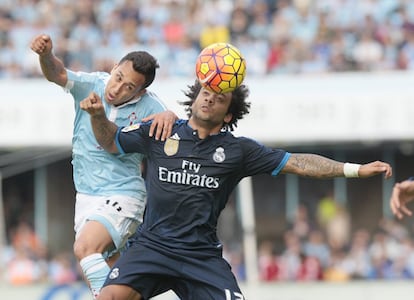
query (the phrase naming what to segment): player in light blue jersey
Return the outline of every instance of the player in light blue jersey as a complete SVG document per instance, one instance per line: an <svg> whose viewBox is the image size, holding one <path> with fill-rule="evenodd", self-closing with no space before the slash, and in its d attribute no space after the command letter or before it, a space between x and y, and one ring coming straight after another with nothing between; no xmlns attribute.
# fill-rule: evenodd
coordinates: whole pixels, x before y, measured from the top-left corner
<svg viewBox="0 0 414 300"><path fill-rule="evenodd" d="M158 64L155 58L145 51L135 51L126 55L113 68L110 73L102 72L87 73L83 72L76 72L66 69L62 61L52 53L53 45L49 35L39 35L32 40L31 49L39 55L40 66L46 79L59 85L72 94L74 101L75 114L73 134L73 153L72 157L74 185L77 193L76 198L74 225L75 232L74 253L77 258L94 297L96 298L111 266L119 255L119 251L125 245L127 238L131 235L142 220L146 196L145 186L140 167L143 155L138 153L122 155L112 155L103 150L97 142L92 129L89 114L80 109L79 102L92 93L104 100L106 117L119 126L130 126L144 120L154 119L150 135L162 140L169 136L173 123L176 118L175 114L169 112L157 96L146 89L154 80Z"/></svg>

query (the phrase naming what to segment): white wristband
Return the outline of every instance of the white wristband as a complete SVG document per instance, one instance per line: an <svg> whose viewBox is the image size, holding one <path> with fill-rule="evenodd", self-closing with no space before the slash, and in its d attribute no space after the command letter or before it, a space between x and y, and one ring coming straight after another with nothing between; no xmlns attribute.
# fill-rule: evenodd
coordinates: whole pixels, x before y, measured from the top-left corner
<svg viewBox="0 0 414 300"><path fill-rule="evenodd" d="M358 178L359 176L358 172L361 165L359 164L349 163L345 163L343 168L344 176L347 178Z"/></svg>

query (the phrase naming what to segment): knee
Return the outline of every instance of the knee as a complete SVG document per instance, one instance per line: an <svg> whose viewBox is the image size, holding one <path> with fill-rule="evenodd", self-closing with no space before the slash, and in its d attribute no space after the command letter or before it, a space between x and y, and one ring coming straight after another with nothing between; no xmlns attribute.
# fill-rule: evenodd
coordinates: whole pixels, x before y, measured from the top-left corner
<svg viewBox="0 0 414 300"><path fill-rule="evenodd" d="M79 261L85 257L89 254L90 250L86 243L81 240L75 240L74 244L73 245L73 251L75 256Z"/></svg>

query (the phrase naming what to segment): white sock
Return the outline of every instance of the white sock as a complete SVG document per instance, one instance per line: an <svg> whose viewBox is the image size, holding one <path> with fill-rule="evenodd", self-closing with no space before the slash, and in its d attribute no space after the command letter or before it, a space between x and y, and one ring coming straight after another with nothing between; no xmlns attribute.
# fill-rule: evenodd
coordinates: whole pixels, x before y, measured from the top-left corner
<svg viewBox="0 0 414 300"><path fill-rule="evenodd" d="M80 261L80 265L85 276L89 283L92 293L95 299L97 297L105 281L110 269L104 258L101 253L94 253L84 258Z"/></svg>

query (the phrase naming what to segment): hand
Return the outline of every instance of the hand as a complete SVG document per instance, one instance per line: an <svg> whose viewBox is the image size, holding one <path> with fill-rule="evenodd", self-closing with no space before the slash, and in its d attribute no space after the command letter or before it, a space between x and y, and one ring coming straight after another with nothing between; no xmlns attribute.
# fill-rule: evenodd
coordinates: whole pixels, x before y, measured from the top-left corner
<svg viewBox="0 0 414 300"><path fill-rule="evenodd" d="M92 116L96 116L105 115L104 107L100 98L96 93L92 92L89 96L80 102L80 108L87 112Z"/></svg>
<svg viewBox="0 0 414 300"><path fill-rule="evenodd" d="M47 55L51 53L53 45L52 46L52 41L49 35L42 34L34 38L31 43L30 48L36 53L41 56Z"/></svg>
<svg viewBox="0 0 414 300"><path fill-rule="evenodd" d="M151 138L153 135L155 130L156 130L155 139L158 140L161 138L161 141L163 141L171 135L173 125L178 118L173 112L169 111L165 111L157 114L153 114L142 119L143 122L147 122L151 120L152 120L152 123L150 128L149 135Z"/></svg>
<svg viewBox="0 0 414 300"><path fill-rule="evenodd" d="M360 170L359 168L358 174L360 178L365 178L384 173L385 178L390 178L392 175L392 167L387 163L379 161L375 161L367 164L361 165Z"/></svg>
<svg viewBox="0 0 414 300"><path fill-rule="evenodd" d="M414 181L407 180L400 183L396 183L393 188L392 194L390 200L390 205L392 212L398 219L402 219L405 215L408 216L412 216L412 211L407 208L406 204L414 200Z"/></svg>

